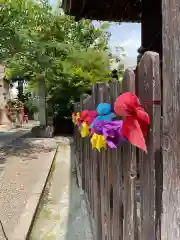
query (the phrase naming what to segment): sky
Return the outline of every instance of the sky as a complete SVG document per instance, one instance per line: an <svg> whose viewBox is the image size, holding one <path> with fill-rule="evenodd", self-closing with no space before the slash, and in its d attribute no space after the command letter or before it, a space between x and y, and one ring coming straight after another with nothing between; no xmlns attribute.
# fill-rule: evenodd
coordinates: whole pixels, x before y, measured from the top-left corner
<svg viewBox="0 0 180 240"><path fill-rule="evenodd" d="M109 44L112 49L119 45L123 47L126 54L126 56L124 60L126 67L131 67L135 65L136 65L137 59L137 54L138 56L137 50L141 45L141 24L133 23L123 23L119 25L115 24L112 25L109 30L111 33L111 38Z"/></svg>
<svg viewBox="0 0 180 240"><path fill-rule="evenodd" d="M113 53L114 51L116 46L122 46L124 49L126 55L123 61L126 67L134 67L132 66L136 65L137 59L137 54L138 56L137 50L141 45L141 24L135 23L123 23L119 24L112 24L108 30L111 34L109 45L112 50ZM95 27L97 23L98 22L94 22Z"/></svg>

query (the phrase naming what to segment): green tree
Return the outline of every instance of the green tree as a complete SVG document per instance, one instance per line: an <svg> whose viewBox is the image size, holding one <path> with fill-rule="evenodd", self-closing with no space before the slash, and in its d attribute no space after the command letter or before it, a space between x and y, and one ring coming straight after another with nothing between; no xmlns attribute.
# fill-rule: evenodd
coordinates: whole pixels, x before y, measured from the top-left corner
<svg viewBox="0 0 180 240"><path fill-rule="evenodd" d="M49 100L53 105L59 103L70 106L71 103L79 98L81 93L89 90L92 84L98 81L108 81L110 78L110 66L112 59L114 59L108 47L108 43L110 35L107 31L109 24L103 23L96 29L90 20L83 20L76 22L74 18L66 15L59 9L54 11L47 1L19 0L0 0L3 6L0 15L2 21L0 23L0 29L2 40L0 51L0 57L2 62L7 66L8 70L6 76L8 80L15 76L19 76L20 79L25 79L31 82L31 85L36 86L36 82L40 79L45 78Z"/></svg>

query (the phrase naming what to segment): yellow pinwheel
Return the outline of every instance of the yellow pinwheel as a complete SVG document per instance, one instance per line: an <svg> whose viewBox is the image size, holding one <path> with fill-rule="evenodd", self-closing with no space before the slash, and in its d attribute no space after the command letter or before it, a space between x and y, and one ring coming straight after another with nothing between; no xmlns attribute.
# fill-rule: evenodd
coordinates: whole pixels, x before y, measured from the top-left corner
<svg viewBox="0 0 180 240"><path fill-rule="evenodd" d="M107 149L107 144L105 139L103 135L101 135L94 133L91 139L92 149L97 149L99 152L101 149L102 148Z"/></svg>

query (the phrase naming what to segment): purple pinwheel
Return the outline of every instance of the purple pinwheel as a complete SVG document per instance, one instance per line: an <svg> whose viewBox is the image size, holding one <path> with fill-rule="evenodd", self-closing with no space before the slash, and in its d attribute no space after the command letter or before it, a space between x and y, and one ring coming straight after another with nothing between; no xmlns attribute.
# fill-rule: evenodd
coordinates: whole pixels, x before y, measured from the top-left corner
<svg viewBox="0 0 180 240"><path fill-rule="evenodd" d="M92 131L100 135L104 135L106 142L110 148L116 148L119 143L122 144L127 142L127 140L123 137L122 132L122 125L123 121L121 120L110 121L96 120L94 123L94 125Z"/></svg>

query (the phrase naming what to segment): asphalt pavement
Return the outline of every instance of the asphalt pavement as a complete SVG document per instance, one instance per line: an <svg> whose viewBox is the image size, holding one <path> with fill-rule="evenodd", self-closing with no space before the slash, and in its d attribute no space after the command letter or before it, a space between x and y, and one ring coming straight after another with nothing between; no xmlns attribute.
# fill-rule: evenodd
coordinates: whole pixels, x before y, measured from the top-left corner
<svg viewBox="0 0 180 240"><path fill-rule="evenodd" d="M0 148L4 147L5 146L11 142L12 141L17 139L18 138L31 131L32 127L33 127L39 124L39 122L35 121L30 121L27 123L23 124L21 128L10 128L12 129L4 128L6 127L0 129Z"/></svg>

